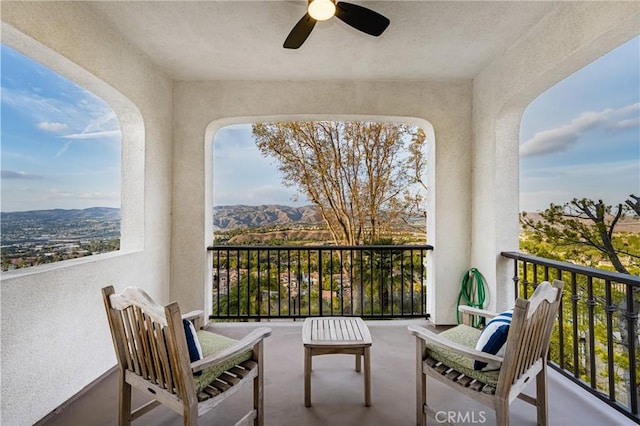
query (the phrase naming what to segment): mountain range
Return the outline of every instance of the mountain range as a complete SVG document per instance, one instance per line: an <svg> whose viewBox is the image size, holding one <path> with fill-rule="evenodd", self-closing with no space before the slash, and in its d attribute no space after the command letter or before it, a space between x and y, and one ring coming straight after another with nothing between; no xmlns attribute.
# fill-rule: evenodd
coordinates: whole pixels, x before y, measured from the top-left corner
<svg viewBox="0 0 640 426"><path fill-rule="evenodd" d="M225 230L249 228L264 227L278 225L301 224L313 225L321 223L322 221L317 208L312 205L298 207L279 205L262 205L258 206L238 205L230 205L226 206L216 206L213 210L213 224L215 229Z"/></svg>
<svg viewBox="0 0 640 426"><path fill-rule="evenodd" d="M284 226L293 224L312 225L322 225L322 219L316 206L310 205L299 207L271 204L257 206L239 205L216 206L213 210L213 221L214 229L225 230L266 227L278 225ZM67 227L76 224L88 222L117 222L120 218L120 208L93 207L84 209L59 209L7 212L0 213L0 220L2 224L2 231L6 232L15 227L24 229L26 223L31 228L45 228L54 224L58 226L63 224ZM622 218L617 227L617 231L640 232L640 218L632 216ZM540 219L539 213L528 213L530 219Z"/></svg>
<svg viewBox="0 0 640 426"><path fill-rule="evenodd" d="M51 220L64 220L69 221L93 219L94 220L102 219L107 220L114 220L120 218L120 208L96 207L82 209L58 209L4 212L0 213L0 217L2 221L11 220L40 220L44 221Z"/></svg>

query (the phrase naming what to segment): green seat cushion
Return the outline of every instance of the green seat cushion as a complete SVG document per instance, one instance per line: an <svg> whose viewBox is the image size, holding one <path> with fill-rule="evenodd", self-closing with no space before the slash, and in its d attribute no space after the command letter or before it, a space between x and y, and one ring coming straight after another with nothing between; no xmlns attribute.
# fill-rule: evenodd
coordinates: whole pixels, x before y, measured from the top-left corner
<svg viewBox="0 0 640 426"><path fill-rule="evenodd" d="M489 371L479 371L474 369L474 360L448 350L440 346L433 344L427 343L426 350L428 355L457 371L488 385L494 387L498 384L499 370ZM439 334L447 339L474 350L481 333L481 330L465 325L458 325Z"/></svg>
<svg viewBox="0 0 640 426"><path fill-rule="evenodd" d="M231 358L226 361L208 368L204 369L200 375L194 375L194 380L196 388L196 392L200 392L225 371L234 366L252 358L253 351L249 349ZM231 346L237 342L236 340L204 330L197 330L197 336L203 352L203 358L219 352Z"/></svg>

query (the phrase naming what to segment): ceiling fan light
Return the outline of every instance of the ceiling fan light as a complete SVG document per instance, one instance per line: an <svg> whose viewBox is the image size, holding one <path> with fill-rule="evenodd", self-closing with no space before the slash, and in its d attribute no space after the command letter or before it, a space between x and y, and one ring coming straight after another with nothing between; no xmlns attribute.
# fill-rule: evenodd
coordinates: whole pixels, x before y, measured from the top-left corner
<svg viewBox="0 0 640 426"><path fill-rule="evenodd" d="M336 7L333 1L329 0L313 0L308 7L308 12L311 17L316 20L319 21L327 20L328 19L335 15Z"/></svg>

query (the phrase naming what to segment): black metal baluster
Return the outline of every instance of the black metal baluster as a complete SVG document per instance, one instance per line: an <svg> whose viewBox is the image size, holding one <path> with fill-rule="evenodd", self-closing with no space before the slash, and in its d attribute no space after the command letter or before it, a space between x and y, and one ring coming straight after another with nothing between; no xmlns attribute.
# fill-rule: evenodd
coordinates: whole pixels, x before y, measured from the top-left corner
<svg viewBox="0 0 640 426"><path fill-rule="evenodd" d="M426 254L425 250L420 250L420 268L421 272L420 277L420 282L421 304L421 314L423 317L426 313L426 298L424 292L425 284L424 286L425 277L425 273L424 258Z"/></svg>
<svg viewBox="0 0 640 426"><path fill-rule="evenodd" d="M340 266L339 270L340 272L340 290L339 295L340 293L340 315L344 315L344 295L343 270L343 254L342 250L339 250L339 254Z"/></svg>
<svg viewBox="0 0 640 426"><path fill-rule="evenodd" d="M528 278L528 263L525 261L523 261L523 283L522 288L524 299L528 299L528 287L529 283ZM519 297L520 292L519 291L515 297Z"/></svg>
<svg viewBox="0 0 640 426"><path fill-rule="evenodd" d="M251 262L253 251L249 249L247 251L247 316L250 317L251 315L251 274L252 276Z"/></svg>
<svg viewBox="0 0 640 426"><path fill-rule="evenodd" d="M589 275L587 278L587 286L588 298L586 302L588 309L588 318L589 340L589 352L590 384L593 390L597 388L596 377L595 348L594 308L596 304L593 293L593 278Z"/></svg>
<svg viewBox="0 0 640 426"><path fill-rule="evenodd" d="M360 290L360 311L361 315L364 315L364 291L365 293L364 284L364 276L363 253L362 249L358 249L359 253L360 277L360 284L359 282Z"/></svg>
<svg viewBox="0 0 640 426"><path fill-rule="evenodd" d="M318 289L319 299L318 297L319 303L319 316L323 316L323 286L322 267L323 263L322 262L322 249L318 249Z"/></svg>
<svg viewBox="0 0 640 426"><path fill-rule="evenodd" d="M564 304L563 302L564 298L561 298L559 303L558 316L558 335L559 355L560 359L559 363L560 367L564 369L565 362L564 357L565 356L564 347ZM562 270L557 268L557 279L562 281Z"/></svg>
<svg viewBox="0 0 640 426"><path fill-rule="evenodd" d="M410 295L411 299L410 303L411 307L411 314L412 316L415 312L414 302L415 294L415 290L414 292L415 287L414 282L415 278L415 274L414 261L415 252L412 248L411 252L410 261L410 278Z"/></svg>
<svg viewBox="0 0 640 426"><path fill-rule="evenodd" d="M297 298L294 302L295 305L297 299L298 304L298 316L301 317L302 315L301 311L301 307L303 295L302 290L303 278L301 266L301 254L299 248L297 251L297 265L296 272L297 278L296 276L297 288Z"/></svg>
<svg viewBox="0 0 640 426"><path fill-rule="evenodd" d="M627 322L627 332L629 367L629 381L630 387L627 391L630 396L629 400L631 413L638 416L638 380L636 372L638 360L636 354L638 334L638 322L639 314L636 310L634 299L634 288L630 285L626 285L626 302L627 308L624 316Z"/></svg>
<svg viewBox="0 0 640 426"><path fill-rule="evenodd" d="M220 314L220 262L220 253L219 249L216 253L217 264L216 269L217 292L217 312L219 316ZM227 297L227 303L229 303L228 296Z"/></svg>
<svg viewBox="0 0 640 426"><path fill-rule="evenodd" d="M288 302L287 300L288 312L290 316L292 314L291 309L291 256L290 249L286 249L287 257L287 269L288 291ZM295 308L293 313L294 315L295 313ZM294 307L295 305L295 300L294 302Z"/></svg>
<svg viewBox="0 0 640 426"><path fill-rule="evenodd" d="M519 262L517 258L513 259L514 263L514 274L512 280L513 278L514 288L514 294L517 299L519 292L519 267L518 269Z"/></svg>
<svg viewBox="0 0 640 426"><path fill-rule="evenodd" d="M329 315L334 315L333 304L333 284L334 286L333 277L333 265L334 267L333 260L333 256L334 252L330 248L329 253L330 257L329 264L330 274L329 272L329 277L330 299L330 310L331 314Z"/></svg>
<svg viewBox="0 0 640 426"><path fill-rule="evenodd" d="M355 314L354 309L356 302L353 297L354 280L353 275L354 257L354 253L353 249L350 249L349 260L349 281L350 297L349 302L351 316Z"/></svg>
<svg viewBox="0 0 640 426"><path fill-rule="evenodd" d="M281 282L281 250L277 248L277 259L276 266L277 264L276 271L277 274L276 279L277 290L278 300L278 315L280 318L281 314L281 291L282 287Z"/></svg>
<svg viewBox="0 0 640 426"><path fill-rule="evenodd" d="M373 299L374 291L373 285L374 275L374 268L373 253L371 249L370 251L370 256L369 254L370 262L370 277L369 281L370 287L370 315L372 316L374 312L374 297Z"/></svg>
<svg viewBox="0 0 640 426"><path fill-rule="evenodd" d="M400 263L400 274L401 278L400 289L401 290L400 295L400 302L401 300L400 309L400 315L403 316L405 312L404 311L404 287L405 283L404 270L404 251L399 252L401 256Z"/></svg>
<svg viewBox="0 0 640 426"><path fill-rule="evenodd" d="M611 280L605 280L605 301L607 348L607 367L609 382L608 381L609 391L609 398L613 401L615 401L615 381L614 358L613 324L613 314L616 310L616 306L612 303Z"/></svg>
<svg viewBox="0 0 640 426"><path fill-rule="evenodd" d="M580 378L579 367L579 349L578 322L578 301L580 300L580 296L578 294L576 273L572 271L571 276L571 284L572 294L571 298L572 304L573 348L574 373L574 377L578 379Z"/></svg>
<svg viewBox="0 0 640 426"><path fill-rule="evenodd" d="M307 257L308 281L307 285L308 289L307 288L308 298L308 314L310 317L312 313L311 310L312 303L311 298L311 282L312 284L311 277L311 250L307 251Z"/></svg>

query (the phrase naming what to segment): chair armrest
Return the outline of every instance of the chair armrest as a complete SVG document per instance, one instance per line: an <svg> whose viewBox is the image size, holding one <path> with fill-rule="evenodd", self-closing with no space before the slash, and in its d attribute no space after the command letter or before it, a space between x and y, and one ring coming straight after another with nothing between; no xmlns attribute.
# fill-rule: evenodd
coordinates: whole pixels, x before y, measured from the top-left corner
<svg viewBox="0 0 640 426"><path fill-rule="evenodd" d="M192 372L197 372L224 361L235 356L240 353L253 348L256 344L260 342L265 338L271 335L272 331L270 328L265 327L261 327L254 330L243 338L231 346L219 352L204 358L191 364Z"/></svg>
<svg viewBox="0 0 640 426"><path fill-rule="evenodd" d="M195 310L181 315L183 320L185 319L193 322L196 329L200 329L205 326L204 321L204 312L201 310Z"/></svg>
<svg viewBox="0 0 640 426"><path fill-rule="evenodd" d="M502 364L504 358L477 350L457 343L449 340L431 331L419 326L412 325L408 327L411 334L424 341L444 348L450 351L458 354L481 362Z"/></svg>
<svg viewBox="0 0 640 426"><path fill-rule="evenodd" d="M498 313L486 310L476 308L464 305L459 305L458 308L459 312L463 313L463 314L467 313L471 315L475 315L487 318L487 319L491 319L498 315Z"/></svg>
<svg viewBox="0 0 640 426"><path fill-rule="evenodd" d="M472 326L472 316L477 316L485 318L488 320L490 320L499 314L489 311L468 306L464 305L458 306L458 311L462 313L462 322L463 324Z"/></svg>

